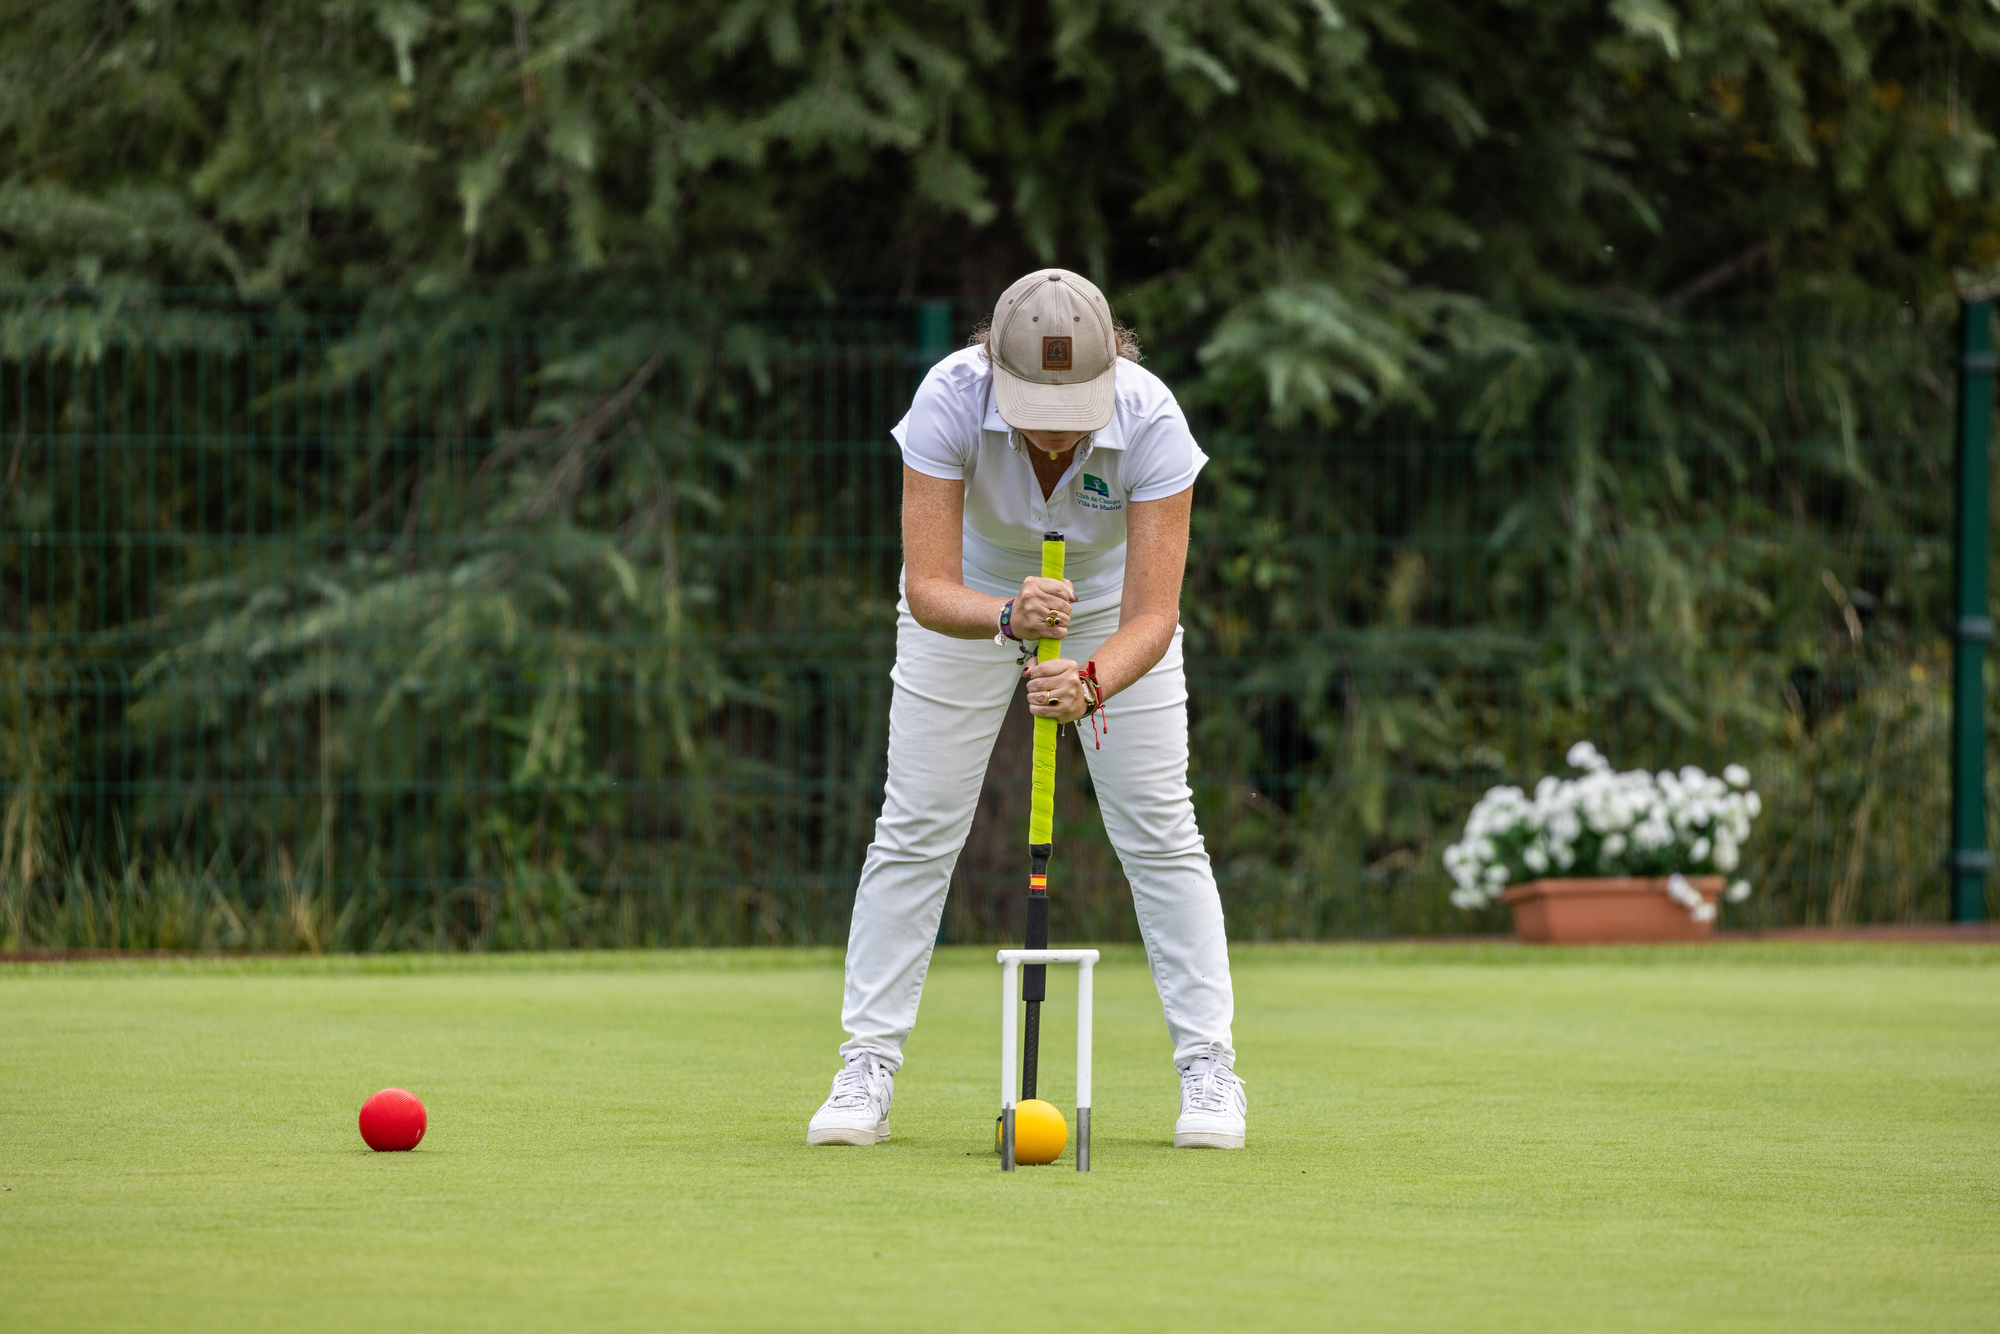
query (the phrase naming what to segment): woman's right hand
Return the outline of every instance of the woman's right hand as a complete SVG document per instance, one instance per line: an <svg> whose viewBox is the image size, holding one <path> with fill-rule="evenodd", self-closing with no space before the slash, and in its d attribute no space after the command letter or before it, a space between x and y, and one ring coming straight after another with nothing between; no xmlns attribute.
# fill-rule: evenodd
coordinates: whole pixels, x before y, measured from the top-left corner
<svg viewBox="0 0 2000 1334"><path fill-rule="evenodd" d="M1076 601L1073 585L1068 580L1031 576L1024 579L1020 593L1014 601L1010 627L1015 637L1022 640L1047 638L1060 639L1066 635L1070 622L1071 605Z"/></svg>

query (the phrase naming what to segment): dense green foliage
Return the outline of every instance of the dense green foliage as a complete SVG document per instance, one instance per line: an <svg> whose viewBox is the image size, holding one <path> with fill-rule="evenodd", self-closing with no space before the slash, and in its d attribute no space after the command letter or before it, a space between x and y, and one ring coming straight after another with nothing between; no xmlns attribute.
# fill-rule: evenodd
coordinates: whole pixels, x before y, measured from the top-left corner
<svg viewBox="0 0 2000 1334"><path fill-rule="evenodd" d="M458 292L499 284L568 295L589 291L992 294L1033 263L1063 262L1096 276L1155 343L1204 352L1220 382L1266 392L1286 412L1408 388L1438 344L1483 346L1510 333L1494 312L1662 320L1698 300L1816 296L1923 303L2000 266L2000 181L1989 124L2000 119L2000 14L1991 5L1821 0L1484 0L1109 0L1052 6L940 0L485 3L118 3L14 4L0 35L0 280Z"/></svg>
<svg viewBox="0 0 2000 1334"><path fill-rule="evenodd" d="M838 940L878 798L898 548L896 454L884 441L913 384L910 311L655 316L466 314L462 301L345 315L110 297L47 308L29 294L6 320L0 407L15 435L0 516L0 738L8 771L0 846L0 941L335 948ZM1622 765L1749 764L1768 805L1745 864L1759 891L1731 923L1926 919L1941 915L1943 643L1949 569L1948 396L1939 342L1918 324L1608 342L1555 332L1502 356L1462 357L1429 385L1431 415L1404 408L1340 439L1245 434L1211 422L1184 605L1195 721L1194 786L1238 935L1308 937L1501 926L1448 908L1438 855L1487 783L1534 780L1585 735ZM1004 734L952 904L954 939L1007 938L1016 928L1026 737ZM1131 910L1072 751L1064 761L1057 929L1074 939L1129 939Z"/></svg>
<svg viewBox="0 0 2000 1334"><path fill-rule="evenodd" d="M1954 288L2000 278L2000 10L1987 3L1323 0L1025 5L574 2L566 5L18 4L0 37L0 539L0 936L18 941L383 946L833 939L879 781L882 631L894 600L894 462L882 441L911 389L912 297L952 296L954 340L1021 269L1058 261L1097 276L1195 416L1209 449L1184 616L1196 654L1197 788L1241 932L1298 936L1446 928L1436 854L1485 782L1530 780L1586 734L1619 763L1749 763L1771 802L1748 920L1821 921L1937 914L1949 383L1941 325ZM965 862L961 938L1007 932L1017 792L1004 753ZM1068 802L1066 930L1110 939L1131 926L1080 786Z"/></svg>

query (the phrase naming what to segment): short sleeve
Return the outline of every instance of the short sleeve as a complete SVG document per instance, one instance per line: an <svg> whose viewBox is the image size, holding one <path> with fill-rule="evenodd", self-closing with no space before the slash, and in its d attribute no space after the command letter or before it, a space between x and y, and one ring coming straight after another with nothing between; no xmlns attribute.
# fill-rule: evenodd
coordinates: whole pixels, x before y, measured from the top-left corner
<svg viewBox="0 0 2000 1334"><path fill-rule="evenodd" d="M949 358L935 366L922 381L904 418L890 431L901 450L904 461L914 470L938 479L963 480L977 453L981 423L979 396L967 393L956 358Z"/></svg>
<svg viewBox="0 0 2000 1334"><path fill-rule="evenodd" d="M1142 502L1174 496L1190 487L1209 458L1196 442L1179 407L1170 394L1162 392L1162 400L1154 405L1126 447L1125 481L1131 501Z"/></svg>

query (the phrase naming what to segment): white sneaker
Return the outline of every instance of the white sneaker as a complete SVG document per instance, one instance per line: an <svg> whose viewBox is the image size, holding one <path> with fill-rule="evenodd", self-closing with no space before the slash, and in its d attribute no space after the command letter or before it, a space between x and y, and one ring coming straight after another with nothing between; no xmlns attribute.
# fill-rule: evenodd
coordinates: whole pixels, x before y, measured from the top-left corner
<svg viewBox="0 0 2000 1334"><path fill-rule="evenodd" d="M1173 1140L1174 1148L1241 1149L1246 1141L1247 1096L1242 1082L1218 1056L1203 1056L1191 1061L1182 1071L1182 1105Z"/></svg>
<svg viewBox="0 0 2000 1334"><path fill-rule="evenodd" d="M885 1064L870 1053L862 1052L851 1055L845 1068L834 1079L830 1095L809 1123L807 1142L809 1146L830 1145L869 1146L890 1138L888 1115L893 1096L893 1076Z"/></svg>

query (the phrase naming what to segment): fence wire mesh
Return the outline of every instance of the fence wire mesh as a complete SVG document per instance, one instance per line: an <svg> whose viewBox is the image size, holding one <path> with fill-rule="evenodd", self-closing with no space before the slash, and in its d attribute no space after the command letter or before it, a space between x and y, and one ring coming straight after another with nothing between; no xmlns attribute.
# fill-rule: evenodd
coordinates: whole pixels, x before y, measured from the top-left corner
<svg viewBox="0 0 2000 1334"><path fill-rule="evenodd" d="M0 644L0 944L386 949L839 941L881 794L899 557L900 461L888 435L928 363L908 304L519 311L459 304L292 308L196 294L108 299L0 292ZM1451 908L1439 855L1486 786L1558 770L1569 743L1588 736L1621 767L1747 764L1767 805L1746 857L1756 892L1724 924L1925 920L1945 915L1952 386L1946 338L1921 326L1817 327L1665 336L1565 330L1441 369L1419 400L1329 427L1271 428L1162 358L1214 460L1200 481L1185 598L1196 798L1234 935L1291 938L1494 930L1504 919ZM1005 940L1017 932L1030 729L1018 705L1002 732L946 915L951 940ZM1073 748L1061 765L1055 931L1105 942L1136 936L1128 894Z"/></svg>

